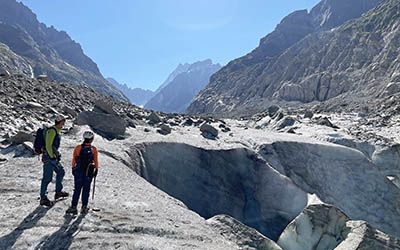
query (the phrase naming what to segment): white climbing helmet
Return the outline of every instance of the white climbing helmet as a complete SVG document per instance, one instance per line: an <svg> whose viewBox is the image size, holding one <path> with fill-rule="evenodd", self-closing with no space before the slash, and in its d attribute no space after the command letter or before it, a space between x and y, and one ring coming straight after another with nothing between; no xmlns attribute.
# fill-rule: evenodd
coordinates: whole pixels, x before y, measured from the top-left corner
<svg viewBox="0 0 400 250"><path fill-rule="evenodd" d="M86 139L93 139L94 137L94 133L91 131L85 131L83 134L83 138Z"/></svg>

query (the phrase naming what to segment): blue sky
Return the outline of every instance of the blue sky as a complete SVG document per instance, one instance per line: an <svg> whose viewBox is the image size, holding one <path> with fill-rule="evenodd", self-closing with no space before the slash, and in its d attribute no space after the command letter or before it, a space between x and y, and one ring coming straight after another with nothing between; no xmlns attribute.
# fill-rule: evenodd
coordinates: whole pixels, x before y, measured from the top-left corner
<svg viewBox="0 0 400 250"><path fill-rule="evenodd" d="M65 31L76 41L80 43L85 53L95 61L105 77L112 77L121 83L125 83L132 87L138 87L154 90L165 80L170 72L180 63L190 63L208 58L223 65L236 58L246 54L255 48L258 44L260 39L273 30L283 17L295 10L304 9L310 9L320 0L140 0L48 0L44 1L32 0L21 0L37 14L39 21Z"/></svg>

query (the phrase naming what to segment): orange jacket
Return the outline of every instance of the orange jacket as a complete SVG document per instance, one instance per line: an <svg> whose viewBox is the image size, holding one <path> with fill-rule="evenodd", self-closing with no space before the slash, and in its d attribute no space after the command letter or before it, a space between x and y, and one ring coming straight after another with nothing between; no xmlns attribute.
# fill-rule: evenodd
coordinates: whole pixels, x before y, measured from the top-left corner
<svg viewBox="0 0 400 250"><path fill-rule="evenodd" d="M76 166L76 162L80 154L81 148L82 147L81 145L77 145L74 150L73 154L72 163L72 168L74 169ZM96 147L94 146L92 146L94 162L96 170L97 169L99 169L98 156L98 151ZM91 144L84 144L89 146Z"/></svg>

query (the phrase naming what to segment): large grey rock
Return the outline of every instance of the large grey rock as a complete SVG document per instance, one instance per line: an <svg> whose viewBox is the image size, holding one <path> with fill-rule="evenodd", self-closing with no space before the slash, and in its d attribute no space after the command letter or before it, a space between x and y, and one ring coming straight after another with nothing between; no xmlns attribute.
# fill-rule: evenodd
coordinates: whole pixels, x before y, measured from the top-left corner
<svg viewBox="0 0 400 250"><path fill-rule="evenodd" d="M268 110L268 114L270 117L274 117L276 113L280 110L280 107L276 105L270 105L272 106L268 107L267 112Z"/></svg>
<svg viewBox="0 0 400 250"><path fill-rule="evenodd" d="M162 120L159 115L158 115L154 112L153 112L146 118L149 120L149 124L156 124L162 122Z"/></svg>
<svg viewBox="0 0 400 250"><path fill-rule="evenodd" d="M117 116L108 114L100 113L89 111L84 111L79 114L76 120L76 125L89 125L93 130L101 135L106 138L111 139L117 139L121 138L125 135L126 127L126 121L121 118Z"/></svg>
<svg viewBox="0 0 400 250"><path fill-rule="evenodd" d="M289 116L285 117L285 118L280 120L275 126L276 129L280 130L287 127L293 126L296 122L297 121L293 118Z"/></svg>
<svg viewBox="0 0 400 250"><path fill-rule="evenodd" d="M400 92L400 82L392 82L388 84L385 89L383 94L387 96L393 95L399 92Z"/></svg>
<svg viewBox="0 0 400 250"><path fill-rule="evenodd" d="M111 104L103 100L97 100L94 105L94 109L93 110L94 112L98 112L113 115L117 115L117 114L114 110Z"/></svg>
<svg viewBox="0 0 400 250"><path fill-rule="evenodd" d="M332 122L328 119L330 118L324 117L320 117L316 119L316 123L319 125L325 126L333 128L339 128L336 125L332 124Z"/></svg>
<svg viewBox="0 0 400 250"><path fill-rule="evenodd" d="M47 81L49 80L48 76L46 75L38 75L37 78L38 80Z"/></svg>
<svg viewBox="0 0 400 250"><path fill-rule="evenodd" d="M230 241L237 242L241 249L256 250L282 250L276 243L264 236L254 229L247 226L243 224L237 220L233 218L228 215L217 215L207 220L208 223L220 234L226 238Z"/></svg>
<svg viewBox="0 0 400 250"><path fill-rule="evenodd" d="M312 111L308 110L307 109L304 113L304 118L308 118L311 119L314 115L314 113Z"/></svg>
<svg viewBox="0 0 400 250"><path fill-rule="evenodd" d="M161 128L157 130L157 132L163 135L166 135L170 134L172 130L171 131L171 127L166 124L163 124L159 127Z"/></svg>
<svg viewBox="0 0 400 250"><path fill-rule="evenodd" d="M8 70L1 68L0 69L0 77L10 77L11 75Z"/></svg>
<svg viewBox="0 0 400 250"><path fill-rule="evenodd" d="M371 227L367 222L363 221L348 221L346 224L345 233L347 234L346 239L339 244L334 250L387 250L400 249L400 240L392 236L386 234Z"/></svg>
<svg viewBox="0 0 400 250"><path fill-rule="evenodd" d="M63 110L63 112L75 118L76 117L78 116L78 112L75 110L69 107L65 106L64 106L62 110Z"/></svg>
<svg viewBox="0 0 400 250"><path fill-rule="evenodd" d="M16 144L21 144L25 142L33 142L35 138L32 134L21 131L19 131L16 135L10 138L9 141L13 144L18 145Z"/></svg>
<svg viewBox="0 0 400 250"><path fill-rule="evenodd" d="M218 130L216 128L209 124L205 123L203 123L200 128L200 131L205 134L207 134L214 138L218 136Z"/></svg>
<svg viewBox="0 0 400 250"><path fill-rule="evenodd" d="M19 105L20 108L31 109L40 109L44 108L43 105L40 104L35 102L26 102Z"/></svg>
<svg viewBox="0 0 400 250"><path fill-rule="evenodd" d="M333 250L345 238L345 227L346 223L349 219L345 214L338 209L334 207L326 205L311 205L305 209L296 219L289 224L281 235L277 243L285 250L303 250L316 249Z"/></svg>

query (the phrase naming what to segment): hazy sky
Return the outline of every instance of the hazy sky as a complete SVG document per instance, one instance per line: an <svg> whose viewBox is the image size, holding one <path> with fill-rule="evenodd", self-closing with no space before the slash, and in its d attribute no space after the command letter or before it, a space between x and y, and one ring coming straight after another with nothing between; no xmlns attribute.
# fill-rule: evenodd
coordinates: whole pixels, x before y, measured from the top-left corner
<svg viewBox="0 0 400 250"><path fill-rule="evenodd" d="M209 58L218 63L225 64L231 60L246 54L257 46L260 38L271 32L284 16L295 10L304 9L310 9L320 0L112 0L21 0L24 4L31 8L37 15L39 20L60 30L65 30L73 39L81 44L85 53L95 61L105 77L112 77L121 83L125 83L132 87L140 87L154 90L165 80L170 72L180 63L193 62Z"/></svg>

